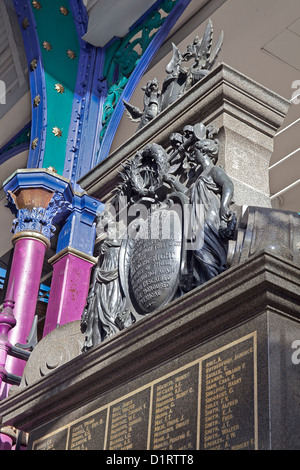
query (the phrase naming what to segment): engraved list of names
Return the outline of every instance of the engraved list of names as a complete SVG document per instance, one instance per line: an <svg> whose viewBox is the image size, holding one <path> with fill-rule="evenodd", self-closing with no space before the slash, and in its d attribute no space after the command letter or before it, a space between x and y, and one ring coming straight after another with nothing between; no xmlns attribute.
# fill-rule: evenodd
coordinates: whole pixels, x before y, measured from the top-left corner
<svg viewBox="0 0 300 470"><path fill-rule="evenodd" d="M219 350L201 361L201 388L203 392L201 396L200 429L200 448L209 450L218 449L254 449L255 445L256 401L255 393L256 387L253 355L254 353L253 338L249 338L242 342L237 342L230 347Z"/></svg>
<svg viewBox="0 0 300 470"><path fill-rule="evenodd" d="M176 450L253 449L257 448L257 382L256 333L254 332L224 346L148 383L109 403L105 404L86 415L82 416L49 434L45 433L33 436L33 449L56 450L62 449L79 450L101 449L116 450Z"/></svg>
<svg viewBox="0 0 300 470"><path fill-rule="evenodd" d="M159 383L154 386L151 438L151 449L196 449L196 441L198 389L198 365L195 365L178 373Z"/></svg>

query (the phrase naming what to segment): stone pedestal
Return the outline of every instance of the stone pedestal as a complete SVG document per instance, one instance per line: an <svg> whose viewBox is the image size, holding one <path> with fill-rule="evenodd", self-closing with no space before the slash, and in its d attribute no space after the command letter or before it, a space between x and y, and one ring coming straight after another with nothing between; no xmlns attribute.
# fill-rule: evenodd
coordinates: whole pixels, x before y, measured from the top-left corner
<svg viewBox="0 0 300 470"><path fill-rule="evenodd" d="M188 452L197 449L300 449L299 431L300 413L298 394L299 370L300 309L299 268L295 263L270 253L260 252L241 264L236 265L201 287L192 291L86 353L78 353L81 340L79 322L66 325L52 332L40 342L27 364L20 388L0 404L3 425L10 425L29 433L29 449L78 449L137 450L150 449L152 454L166 448L171 453L180 449ZM56 347L60 358L65 344L69 352L73 350L73 359L68 356L64 364L54 358ZM42 370L43 378L37 375L38 370Z"/></svg>
<svg viewBox="0 0 300 470"><path fill-rule="evenodd" d="M58 238L56 255L49 259L49 263L53 266L53 273L45 323L44 327L43 336L48 334L59 325L76 320L80 319L85 305L89 287L91 270L93 266L97 261L93 256L94 245L96 233L95 220L96 214L103 209L102 204L98 201L84 193L80 194L74 194L71 212L60 232Z"/></svg>
<svg viewBox="0 0 300 470"><path fill-rule="evenodd" d="M80 319L85 306L89 288L91 270L97 259L84 253L72 248L66 248L49 260L49 262L53 267L53 277L44 328L43 336L47 335L59 325L60 325Z"/></svg>

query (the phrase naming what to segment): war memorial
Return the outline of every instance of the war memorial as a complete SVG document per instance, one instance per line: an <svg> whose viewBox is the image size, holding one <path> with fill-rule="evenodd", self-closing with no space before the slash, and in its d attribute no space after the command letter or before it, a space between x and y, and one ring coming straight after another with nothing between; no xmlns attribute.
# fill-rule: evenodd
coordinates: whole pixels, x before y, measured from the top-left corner
<svg viewBox="0 0 300 470"><path fill-rule="evenodd" d="M95 265L92 270L86 304L80 320L69 322L54 329L35 346L27 361L21 383L12 387L8 398L0 403L1 424L21 430L20 439L28 438L27 450L101 450L112 451L167 450L170 454L200 450L257 450L300 449L299 362L299 344L293 343L296 334L300 339L300 221L297 213L271 208L267 170L273 149L273 139L288 110L290 102L217 59L223 44L223 35L215 39L210 20L203 37L197 37L183 52L173 43L173 53L162 84L155 77L144 86L144 100L139 109L126 100L123 104L129 118L136 121L137 131L106 159L78 181L87 194L106 206L96 217ZM13 303L8 295L2 315L13 316Z"/></svg>

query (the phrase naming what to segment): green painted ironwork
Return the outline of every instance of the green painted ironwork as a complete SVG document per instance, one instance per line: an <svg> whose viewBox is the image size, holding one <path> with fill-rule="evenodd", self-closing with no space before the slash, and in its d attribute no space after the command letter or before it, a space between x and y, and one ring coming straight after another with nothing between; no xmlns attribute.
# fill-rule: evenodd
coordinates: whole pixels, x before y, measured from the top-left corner
<svg viewBox="0 0 300 470"><path fill-rule="evenodd" d="M0 156L21 145L22 144L27 144L27 142L29 146L30 140L31 130L27 125L20 133L5 146L3 146L0 150Z"/></svg>
<svg viewBox="0 0 300 470"><path fill-rule="evenodd" d="M104 77L107 82L108 91L106 99L103 106L102 123L102 128L100 134L100 142L102 141L113 112L126 85L131 74L154 37L164 22L168 14L172 11L178 0L165 0L145 18L143 22L132 28L128 34L123 38L117 39L107 48L103 73Z"/></svg>

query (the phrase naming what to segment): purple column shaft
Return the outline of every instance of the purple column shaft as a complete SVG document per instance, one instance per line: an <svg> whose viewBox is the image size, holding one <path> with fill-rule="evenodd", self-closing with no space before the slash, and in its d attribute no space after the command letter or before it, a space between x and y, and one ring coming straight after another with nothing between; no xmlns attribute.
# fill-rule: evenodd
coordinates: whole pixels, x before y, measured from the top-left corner
<svg viewBox="0 0 300 470"><path fill-rule="evenodd" d="M32 324L35 313L44 258L47 247L45 243L33 235L31 238L23 237L17 239L15 243L12 263L7 291L10 291L11 284L14 279L14 297L15 303L14 310L14 314L16 321L16 326L12 328L8 335L9 340L12 345L19 343L23 344L26 343ZM26 362L8 355L5 367L7 371L15 375L22 376Z"/></svg>
<svg viewBox="0 0 300 470"><path fill-rule="evenodd" d="M5 435L6 434L1 434L0 437L0 451L3 450L12 450L13 441L12 440L10 437Z"/></svg>
<svg viewBox="0 0 300 470"><path fill-rule="evenodd" d="M68 253L57 260L53 265L53 273L50 293L44 329L43 336L47 335L59 325L78 320L80 319L85 306L89 288L90 276L91 271L94 261L90 261L79 257L71 253Z"/></svg>

